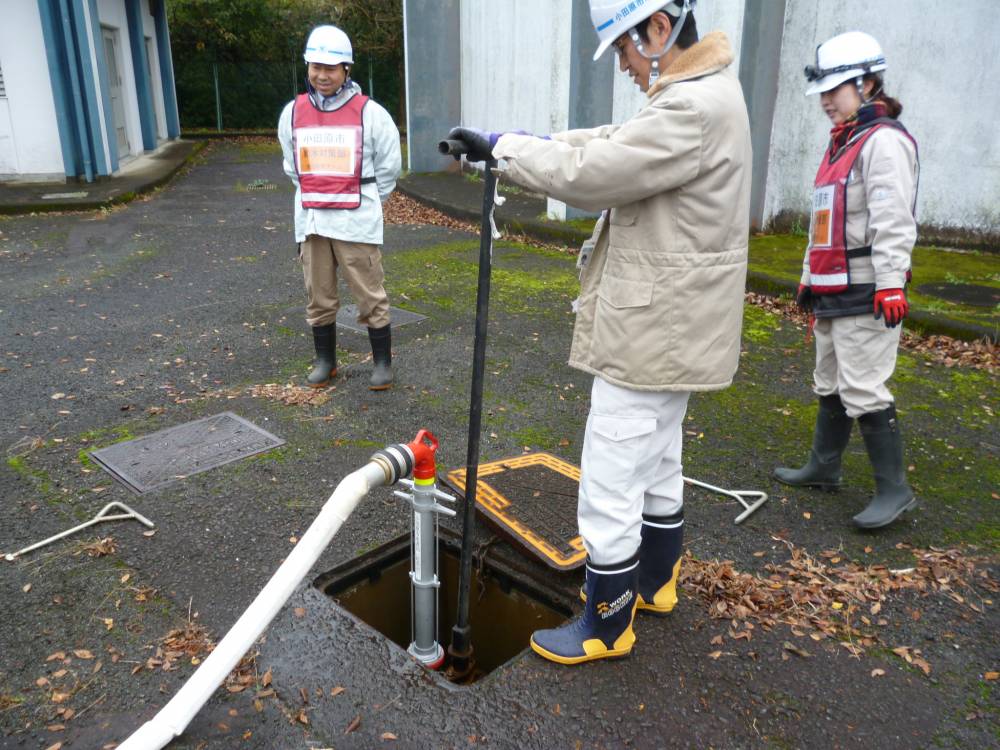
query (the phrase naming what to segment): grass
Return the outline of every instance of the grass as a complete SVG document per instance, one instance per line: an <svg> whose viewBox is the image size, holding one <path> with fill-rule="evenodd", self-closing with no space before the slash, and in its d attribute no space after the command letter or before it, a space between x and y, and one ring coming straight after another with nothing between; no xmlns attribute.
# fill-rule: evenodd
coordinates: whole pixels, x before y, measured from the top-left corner
<svg viewBox="0 0 1000 750"><path fill-rule="evenodd" d="M921 287L927 285L974 285L990 287L1000 291L1000 281L994 264L985 261L984 255L977 251L958 251L929 246L916 246L912 262L914 281L906 291L912 308L946 315L959 320L991 327L995 325L997 309L952 302L919 292ZM795 283L800 279L806 240L804 236L784 235L762 235L751 238L749 264L750 270Z"/></svg>

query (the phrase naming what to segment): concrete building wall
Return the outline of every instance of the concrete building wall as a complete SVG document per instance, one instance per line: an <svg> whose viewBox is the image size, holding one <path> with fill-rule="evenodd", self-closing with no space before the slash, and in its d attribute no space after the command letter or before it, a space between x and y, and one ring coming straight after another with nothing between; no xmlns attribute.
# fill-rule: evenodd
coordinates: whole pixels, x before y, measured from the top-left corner
<svg viewBox="0 0 1000 750"><path fill-rule="evenodd" d="M63 179L64 166L59 145L60 140L50 79L44 52L44 41L37 2L5 1L0 26L0 67L3 73L5 97L0 99L0 180L22 174L35 179Z"/></svg>
<svg viewBox="0 0 1000 750"><path fill-rule="evenodd" d="M996 3L985 0L957 0L943 5L935 0L841 0L835 3L817 3L812 0L787 0L782 42L781 65L767 178L764 222L784 212L806 212L814 174L831 125L821 111L817 97L804 97L803 67L813 60L816 45L835 34L854 29L870 32L881 42L889 65L885 75L886 91L905 106L901 119L920 144L922 169L918 202L918 221L923 225L1000 234L1000 97L996 96L1000 69L993 47L1000 36L1000 20Z"/></svg>
<svg viewBox="0 0 1000 750"><path fill-rule="evenodd" d="M147 52L151 74L150 86L153 98L156 121L156 136L159 141L167 137L167 128L158 48L156 42L156 35L155 20L150 11L149 4L145 2L141 4L142 10L142 22L145 48Z"/></svg>
<svg viewBox="0 0 1000 750"><path fill-rule="evenodd" d="M570 43L572 0L503 0L463 0L461 4L461 91L463 124L499 131L521 129L540 134L566 129L569 109Z"/></svg>

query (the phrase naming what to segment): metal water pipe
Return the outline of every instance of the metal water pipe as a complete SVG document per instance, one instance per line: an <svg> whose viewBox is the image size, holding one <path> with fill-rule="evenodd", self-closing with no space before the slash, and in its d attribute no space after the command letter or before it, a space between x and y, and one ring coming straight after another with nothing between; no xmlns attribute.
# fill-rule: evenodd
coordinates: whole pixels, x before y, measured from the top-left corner
<svg viewBox="0 0 1000 750"><path fill-rule="evenodd" d="M401 479L400 483L410 488L411 492L395 491L396 496L408 501L413 509L411 552L411 643L407 650L416 659L430 669L439 669L444 663L444 650L437 638L439 610L439 559L438 532L440 515L455 516L456 511L438 504L437 499L455 503L455 497L436 489L435 451L439 445L435 437L421 430L414 442L420 445L415 451L413 480Z"/></svg>
<svg viewBox="0 0 1000 750"><path fill-rule="evenodd" d="M314 521L269 581L231 629L178 692L160 711L119 746L119 750L160 750L182 733L197 713L259 637L284 605L362 498L374 487L393 484L412 473L417 456L426 456L428 439L436 446L437 441L431 433L422 430L412 443L392 445L376 452L366 465L345 477L338 485Z"/></svg>

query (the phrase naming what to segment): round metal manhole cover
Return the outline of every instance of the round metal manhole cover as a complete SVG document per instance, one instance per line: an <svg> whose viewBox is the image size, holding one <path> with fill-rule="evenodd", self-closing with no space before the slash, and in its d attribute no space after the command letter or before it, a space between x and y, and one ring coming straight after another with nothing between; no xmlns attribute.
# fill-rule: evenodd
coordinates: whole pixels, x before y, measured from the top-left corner
<svg viewBox="0 0 1000 750"><path fill-rule="evenodd" d="M979 307L993 307L1000 304L1000 288L969 284L926 284L916 287L920 293L941 298L950 302Z"/></svg>

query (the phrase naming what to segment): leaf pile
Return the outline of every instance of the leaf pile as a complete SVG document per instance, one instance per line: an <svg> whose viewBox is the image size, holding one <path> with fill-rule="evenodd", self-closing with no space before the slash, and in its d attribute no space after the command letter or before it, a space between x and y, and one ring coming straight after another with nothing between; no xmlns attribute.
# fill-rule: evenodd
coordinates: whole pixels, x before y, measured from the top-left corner
<svg viewBox="0 0 1000 750"><path fill-rule="evenodd" d="M959 605L982 613L982 607L957 591L971 589L973 581L991 592L1000 590L985 570L976 568L975 561L954 550L917 550L900 543L897 548L911 550L916 562L913 567L900 570L881 565L862 566L854 562L841 563L841 555L835 551L825 551L817 558L778 537L772 538L789 546L790 559L778 564L766 564L764 576L737 571L731 561L700 561L688 554L681 569L680 582L687 592L701 597L706 603L711 618L730 620L729 636L735 640L750 640L756 626L770 632L778 624L789 625L796 636L809 635L813 640L838 639L852 654L861 655L865 649L879 643L876 627L888 625L888 621L878 616L889 595L904 591L915 591L924 595L936 593L946 596ZM907 661L925 668L913 660L920 657L910 649Z"/></svg>
<svg viewBox="0 0 1000 750"><path fill-rule="evenodd" d="M253 398L263 398L273 401L277 401L287 405L302 406L306 405L313 406L318 406L330 401L330 396L325 389L313 388L289 384L283 385L271 383L260 385L253 385L247 390Z"/></svg>
<svg viewBox="0 0 1000 750"><path fill-rule="evenodd" d="M144 667L150 670L172 671L177 669L179 661L189 661L193 664L199 664L203 656L211 652L215 645L211 639L206 628L192 622L187 622L183 628L177 628L170 631L160 640L155 648L155 654L147 659L145 663L138 666L133 670L133 675Z"/></svg>
<svg viewBox="0 0 1000 750"><path fill-rule="evenodd" d="M984 339L970 342L942 335L923 335L904 328L900 344L903 349L923 354L936 363L948 368L961 367L984 370L991 373L1000 372L1000 346ZM802 327L808 326L808 314L796 305L794 301L784 297L773 297L748 291L745 296L746 301L769 312L791 320Z"/></svg>
<svg viewBox="0 0 1000 750"><path fill-rule="evenodd" d="M383 213L385 224L416 224L440 226L452 229L478 233L479 227L472 223L456 220L397 191L392 193L389 199L383 205Z"/></svg>

